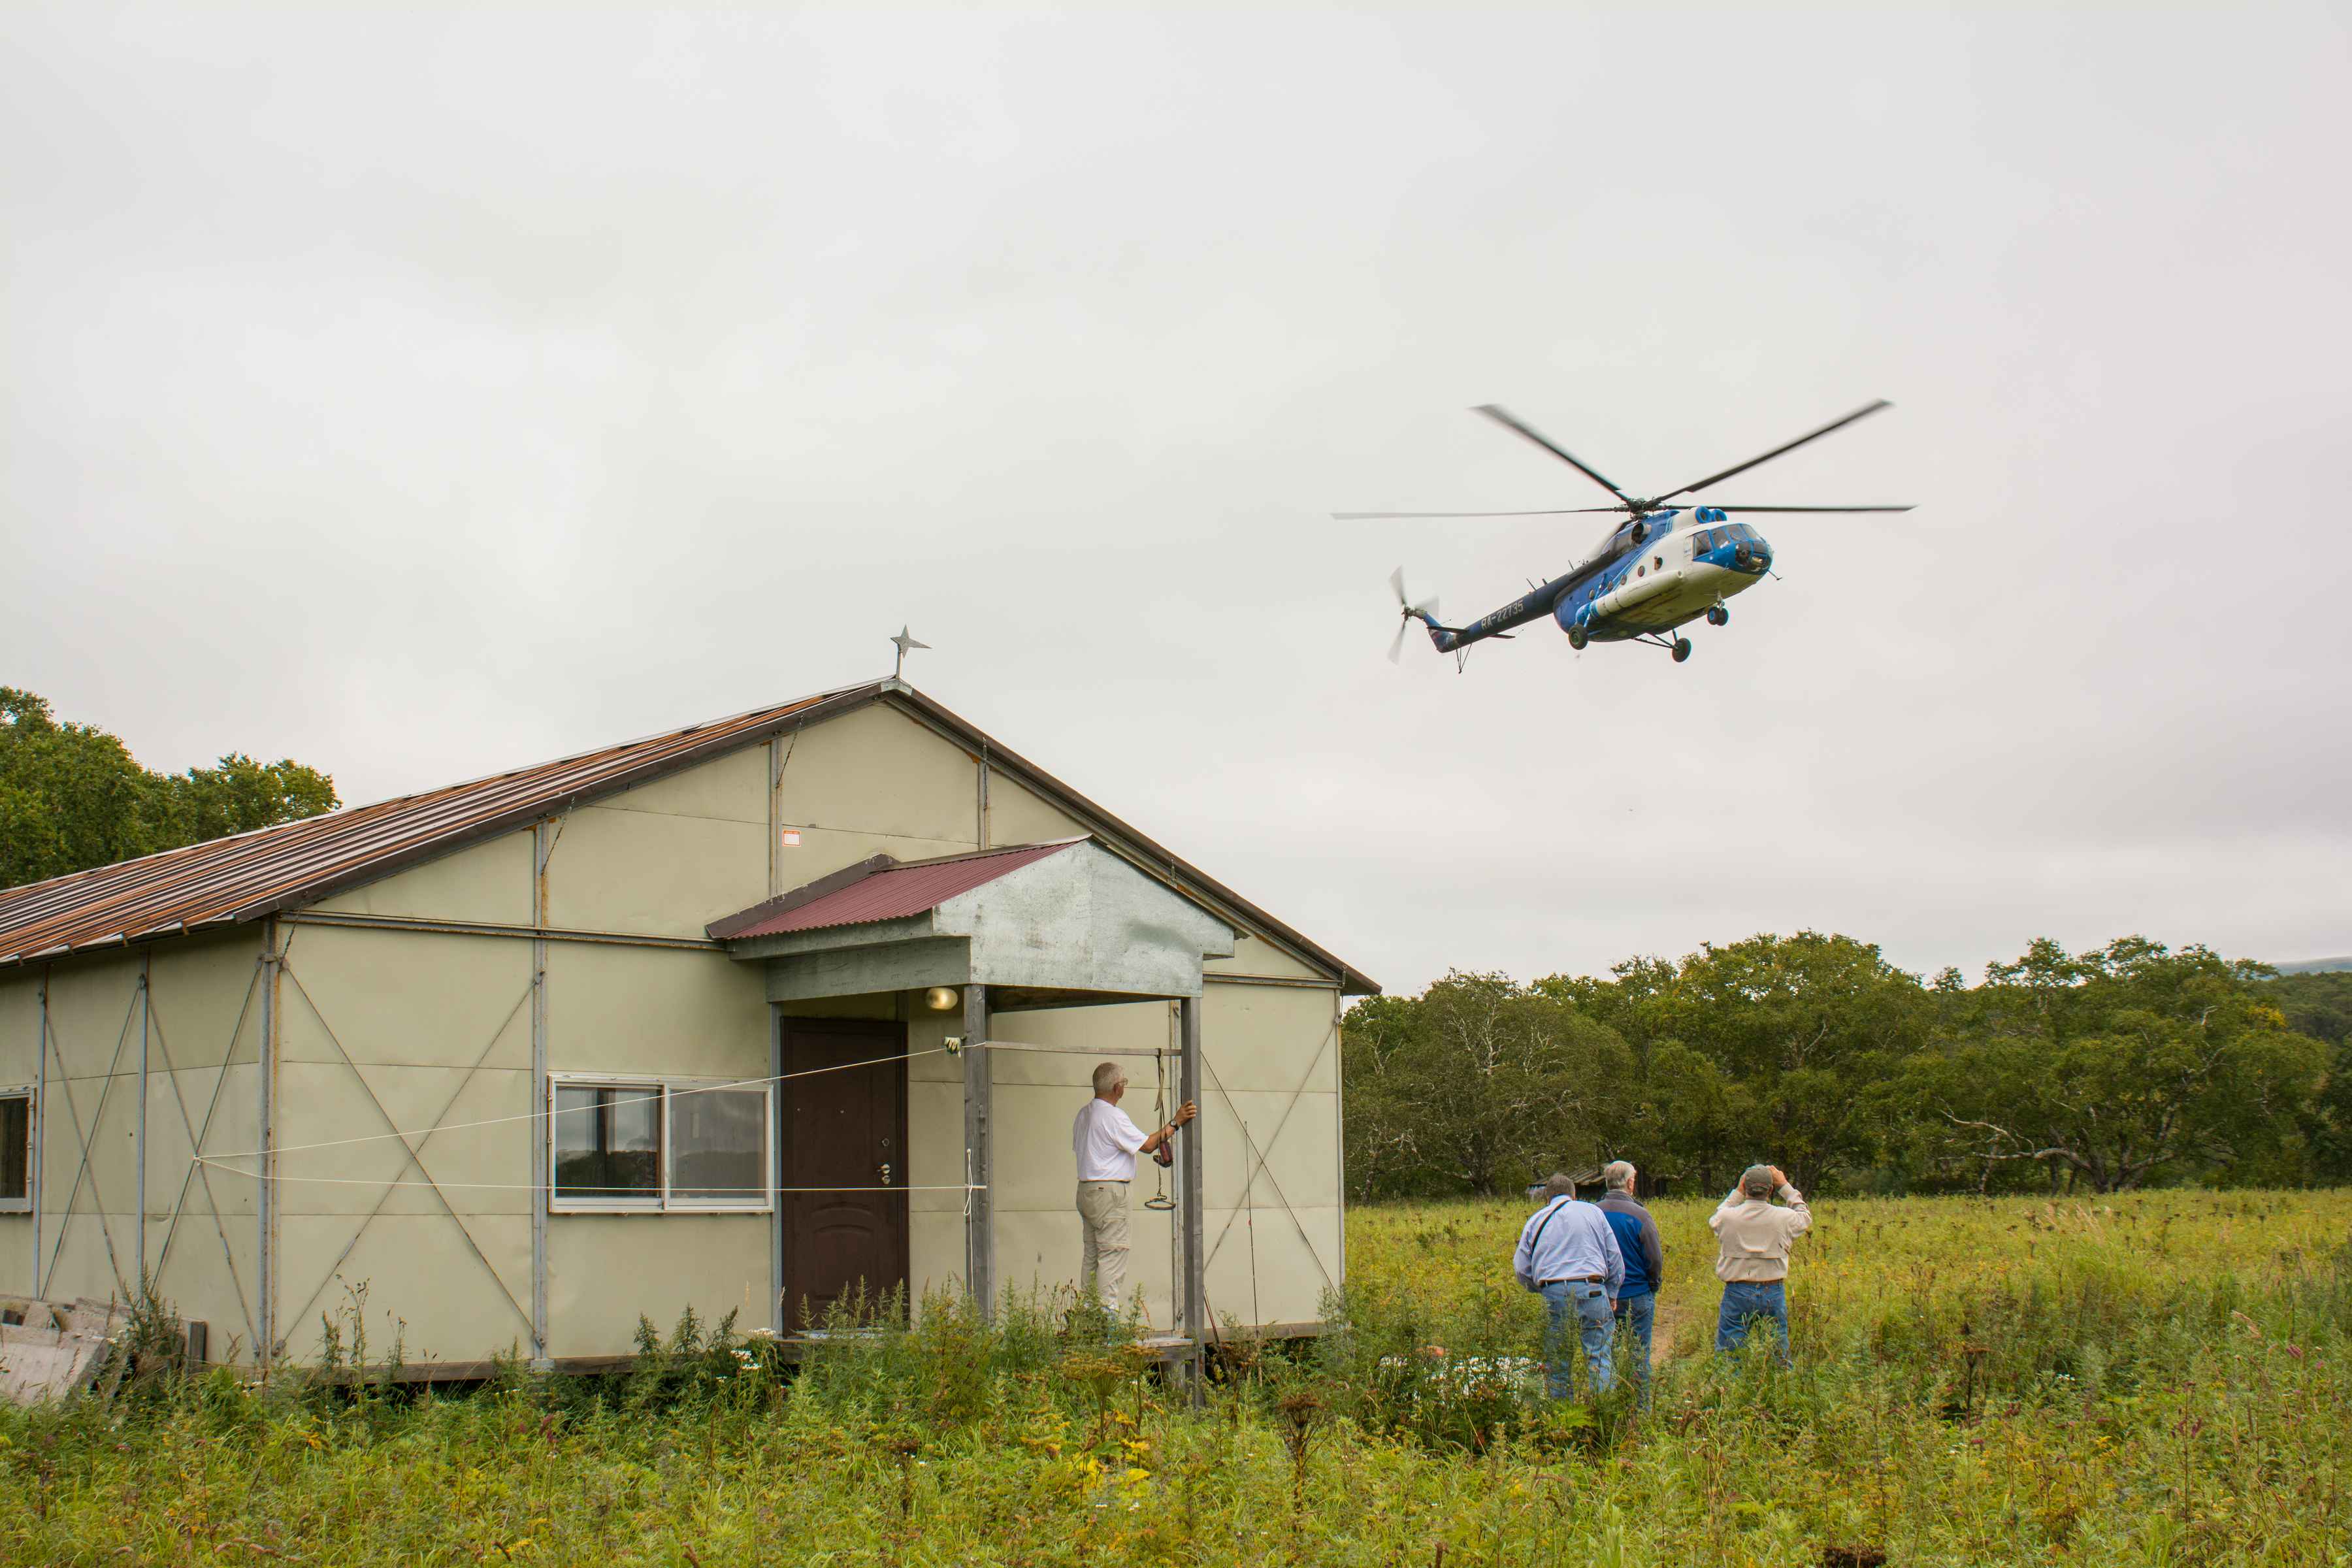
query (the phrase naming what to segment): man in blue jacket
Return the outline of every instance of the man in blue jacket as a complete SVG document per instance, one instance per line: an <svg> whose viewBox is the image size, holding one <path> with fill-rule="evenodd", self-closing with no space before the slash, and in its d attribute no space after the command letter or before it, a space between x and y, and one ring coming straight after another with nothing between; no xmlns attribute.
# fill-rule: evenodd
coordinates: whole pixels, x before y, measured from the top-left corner
<svg viewBox="0 0 2352 1568"><path fill-rule="evenodd" d="M1633 1195L1638 1171L1630 1162L1612 1161L1601 1172L1606 1194L1597 1205L1618 1241L1623 1262L1623 1279L1614 1296L1613 1318L1621 1333L1629 1333L1637 1352L1633 1373L1637 1384L1646 1390L1650 1371L1655 1298L1663 1284L1663 1251L1654 1218Z"/></svg>

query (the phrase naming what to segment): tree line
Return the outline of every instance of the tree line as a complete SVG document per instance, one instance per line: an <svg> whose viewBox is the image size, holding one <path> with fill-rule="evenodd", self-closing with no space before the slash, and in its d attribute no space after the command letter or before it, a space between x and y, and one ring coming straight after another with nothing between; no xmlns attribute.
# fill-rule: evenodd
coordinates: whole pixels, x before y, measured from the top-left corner
<svg viewBox="0 0 2352 1568"><path fill-rule="evenodd" d="M140 765L121 740L95 725L57 720L48 700L28 690L0 685L0 888L11 887L322 813L340 805L331 776L289 760L263 763L236 752L220 758L218 766L164 774Z"/></svg>
<svg viewBox="0 0 2352 1568"><path fill-rule="evenodd" d="M1549 1172L1625 1157L1680 1192L1720 1192L1750 1162L1769 1157L1804 1188L1854 1192L2106 1192L2179 1182L2300 1185L2352 1181L2352 973L2280 976L2265 965L2131 936L2078 953L2045 939L1971 984L1951 968L1927 981L1887 963L1874 943L1810 931L1708 946L1678 961L1631 958L1602 977L1552 975L1523 984L1499 973L1453 972L1418 996L1365 998L1347 1012L1343 1035L1347 1179L1352 1198L1512 1193Z"/></svg>

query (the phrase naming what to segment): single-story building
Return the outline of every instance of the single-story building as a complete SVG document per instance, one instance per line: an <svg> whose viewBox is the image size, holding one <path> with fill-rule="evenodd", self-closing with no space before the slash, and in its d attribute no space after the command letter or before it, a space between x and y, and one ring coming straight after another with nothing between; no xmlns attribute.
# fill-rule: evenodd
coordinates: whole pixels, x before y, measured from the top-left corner
<svg viewBox="0 0 2352 1568"><path fill-rule="evenodd" d="M398 1320L408 1361L456 1370L512 1350L543 1364L589 1366L629 1352L641 1313L665 1328L684 1310L792 1334L851 1290L1049 1292L1074 1280L1080 1253L1069 1131L1097 1059L1121 1059L1136 1121L1199 1100L1172 1170L1139 1167L1129 1273L1152 1328L1197 1342L1224 1321L1302 1331L1343 1277L1339 1022L1344 997L1378 990L1360 971L895 679L861 685L528 768L0 892L0 1294L129 1299L145 1279L186 1318L206 1321L214 1359L256 1364L310 1357L362 1287L374 1345Z"/></svg>

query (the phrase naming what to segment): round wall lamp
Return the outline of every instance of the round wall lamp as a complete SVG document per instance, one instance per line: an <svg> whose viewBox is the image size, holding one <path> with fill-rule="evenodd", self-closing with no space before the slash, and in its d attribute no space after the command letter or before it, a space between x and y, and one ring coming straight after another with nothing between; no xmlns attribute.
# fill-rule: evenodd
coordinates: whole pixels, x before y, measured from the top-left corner
<svg viewBox="0 0 2352 1568"><path fill-rule="evenodd" d="M923 997L925 1007L935 1012L950 1012L961 1005L961 994L955 987L935 986L928 989Z"/></svg>

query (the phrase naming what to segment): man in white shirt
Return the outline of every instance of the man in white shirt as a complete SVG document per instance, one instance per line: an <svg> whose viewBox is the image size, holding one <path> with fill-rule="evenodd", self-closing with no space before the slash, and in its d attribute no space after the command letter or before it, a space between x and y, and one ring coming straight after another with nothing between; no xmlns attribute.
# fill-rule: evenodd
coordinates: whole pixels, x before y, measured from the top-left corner
<svg viewBox="0 0 2352 1568"><path fill-rule="evenodd" d="M1135 1155L1154 1153L1167 1143L1175 1130L1196 1117L1197 1106L1188 1100L1170 1121L1147 1137L1118 1107L1129 1082L1126 1074L1114 1061L1098 1064L1092 1075L1094 1096L1077 1114L1072 1132L1077 1168L1076 1205L1084 1236L1079 1288L1097 1295L1109 1314L1118 1315L1129 1244L1129 1186L1135 1175Z"/></svg>

